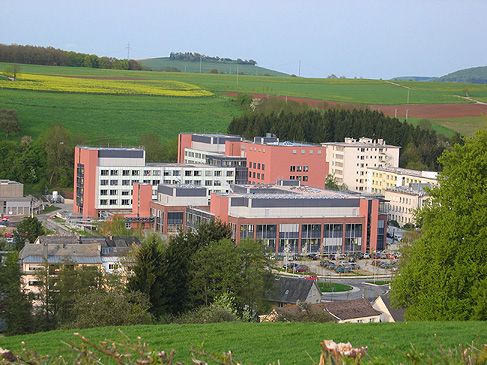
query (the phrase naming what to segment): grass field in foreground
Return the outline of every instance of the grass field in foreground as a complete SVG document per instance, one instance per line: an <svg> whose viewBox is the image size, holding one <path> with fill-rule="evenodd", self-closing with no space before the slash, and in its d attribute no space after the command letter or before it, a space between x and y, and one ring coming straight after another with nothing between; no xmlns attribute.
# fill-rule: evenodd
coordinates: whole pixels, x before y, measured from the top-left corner
<svg viewBox="0 0 487 365"><path fill-rule="evenodd" d="M171 80L185 82L196 85L206 90L222 93L232 91L251 93L262 93L274 95L283 95L312 98L320 100L372 104L405 104L407 100L407 89L382 80L350 79L325 79L272 76L262 76L240 75L237 82L237 75L173 72L138 71L93 69L89 68L30 65L20 65L22 72L36 74L96 76L111 77L127 77L151 80ZM465 95L465 89L472 98L487 97L487 85L475 84L429 82L397 82L397 84L410 87L410 103L467 103L456 95ZM7 67L7 63L0 63L0 71Z"/></svg>
<svg viewBox="0 0 487 365"><path fill-rule="evenodd" d="M206 351L214 353L232 350L236 359L244 363L263 364L276 363L284 364L311 364L310 357L317 363L320 351L319 342L325 339L346 342L350 341L355 346L369 346L367 359L382 358L386 364L405 362L405 355L411 348L411 343L417 350L430 353L441 348L451 348L462 344L467 345L475 341L476 345L487 343L486 322L471 322L425 322L364 324L306 323L230 323L195 325L162 325L121 327L124 334L135 340L138 335L156 350L176 350L176 359L189 362L190 350L192 346L203 346ZM16 351L20 349L22 341L41 354L58 355L68 355L68 347L61 342L75 341L74 330L65 330L22 336L0 338L0 347ZM121 336L115 327L82 330L78 331L91 340L98 341L106 339L120 340Z"/></svg>
<svg viewBox="0 0 487 365"><path fill-rule="evenodd" d="M180 131L215 132L225 132L232 118L240 114L240 108L228 98L218 96L199 98L190 98L151 96L95 95L91 94L59 93L40 92L20 90L0 90L0 108L16 109L22 126L21 135L29 135L35 138L44 133L49 126L55 123L61 123L84 143L98 145L114 144L136 145L141 135L152 134L160 136L162 140L174 139Z"/></svg>

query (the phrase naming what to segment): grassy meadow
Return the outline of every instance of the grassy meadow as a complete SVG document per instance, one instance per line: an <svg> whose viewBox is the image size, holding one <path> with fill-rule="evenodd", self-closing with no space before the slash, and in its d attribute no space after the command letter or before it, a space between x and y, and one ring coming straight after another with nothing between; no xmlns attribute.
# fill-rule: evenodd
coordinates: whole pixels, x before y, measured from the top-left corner
<svg viewBox="0 0 487 365"><path fill-rule="evenodd" d="M400 104L406 102L408 92L405 88L380 80L344 79L313 79L284 76L261 76L239 75L238 80L236 75L174 72L111 70L71 67L31 65L20 65L20 72L37 81L15 81L0 80L0 108L16 109L22 125L21 135L28 135L36 138L54 123L61 123L84 143L100 145L114 144L135 145L142 134L155 134L166 140L173 138L181 131L212 132L224 132L232 118L242 113L241 108L227 96L227 92L261 93L275 95L285 95L341 102L372 104ZM487 85L448 83L400 82L400 84L410 87L410 103L467 103L464 99L457 97L467 90L471 97L487 98ZM438 132L449 135L456 131L467 134L486 125L483 117L466 118L431 121ZM0 62L0 72L9 65Z"/></svg>
<svg viewBox="0 0 487 365"><path fill-rule="evenodd" d="M120 328L125 335L134 340L139 336L156 351L176 349L176 360L189 363L191 348L202 346L207 352L218 353L231 350L236 359L244 363L263 364L301 364L318 362L320 350L319 342L326 339L344 342L350 341L354 346L368 346L367 359L383 359L382 363L395 364L406 361L406 353L411 350L412 344L417 351L432 353L441 348L453 348L460 344L468 345L473 342L478 345L487 343L486 323L469 321L467 322L414 322L366 324L304 323L247 323L231 322L214 324L129 326ZM71 330L55 331L22 336L0 337L0 347L15 351L20 350L22 341L29 347L34 349L40 354L69 356L68 347L62 342L78 342L73 333L78 332L93 341L108 339L121 341L122 337L117 327L107 327L82 330Z"/></svg>
<svg viewBox="0 0 487 365"><path fill-rule="evenodd" d="M141 65L155 71L162 71L165 69L170 67L175 68L182 72L191 72L195 73L200 72L200 62L192 62L180 60L172 60L167 57L161 57L157 58L153 58L138 60ZM207 73L212 70L216 70L220 73L233 74L237 74L237 65L230 63L207 61L203 61L201 64L201 71ZM280 76L284 76L287 74L258 66L243 64L238 64L238 72L250 75L261 75Z"/></svg>

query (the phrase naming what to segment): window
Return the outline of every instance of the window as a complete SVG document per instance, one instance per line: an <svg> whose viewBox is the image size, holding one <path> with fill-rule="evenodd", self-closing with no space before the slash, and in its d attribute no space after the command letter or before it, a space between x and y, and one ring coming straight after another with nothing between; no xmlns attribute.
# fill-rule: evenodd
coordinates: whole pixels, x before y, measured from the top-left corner
<svg viewBox="0 0 487 365"><path fill-rule="evenodd" d="M122 180L122 186L129 186L130 184L130 180Z"/></svg>
<svg viewBox="0 0 487 365"><path fill-rule="evenodd" d="M129 176L130 174L130 170L123 170L122 172L122 176Z"/></svg>
<svg viewBox="0 0 487 365"><path fill-rule="evenodd" d="M178 170L174 170L173 172L173 176L180 176L180 171Z"/></svg>
<svg viewBox="0 0 487 365"><path fill-rule="evenodd" d="M304 172L308 172L309 170L309 166L303 166L303 170Z"/></svg>
<svg viewBox="0 0 487 365"><path fill-rule="evenodd" d="M149 170L144 170L144 176L151 176L151 171Z"/></svg>
<svg viewBox="0 0 487 365"><path fill-rule="evenodd" d="M140 171L138 170L132 170L132 176L139 176L140 175Z"/></svg>
<svg viewBox="0 0 487 365"><path fill-rule="evenodd" d="M111 176L118 176L118 170L111 170L110 173Z"/></svg>
<svg viewBox="0 0 487 365"><path fill-rule="evenodd" d="M123 190L121 194L124 196L126 196L130 195L130 191L128 190Z"/></svg>
<svg viewBox="0 0 487 365"><path fill-rule="evenodd" d="M118 204L118 200L116 199L110 199L110 205L117 205Z"/></svg>
<svg viewBox="0 0 487 365"><path fill-rule="evenodd" d="M262 172L261 177L261 179L264 180L264 174Z"/></svg>
<svg viewBox="0 0 487 365"><path fill-rule="evenodd" d="M117 195L117 190L110 190L110 195Z"/></svg>
<svg viewBox="0 0 487 365"><path fill-rule="evenodd" d="M257 163L253 162L253 168L256 169L256 164Z"/></svg>
<svg viewBox="0 0 487 365"><path fill-rule="evenodd" d="M303 176L302 182L303 181L308 181L308 176Z"/></svg>
<svg viewBox="0 0 487 365"><path fill-rule="evenodd" d="M109 172L109 170L101 170L101 176L108 176Z"/></svg>
<svg viewBox="0 0 487 365"><path fill-rule="evenodd" d="M234 175L232 170L228 170L226 173L226 176L229 177L233 176Z"/></svg>
<svg viewBox="0 0 487 365"><path fill-rule="evenodd" d="M110 185L113 186L117 186L118 184L118 180L110 180Z"/></svg>
<svg viewBox="0 0 487 365"><path fill-rule="evenodd" d="M194 172L194 176L201 176L201 171L195 170Z"/></svg>
<svg viewBox="0 0 487 365"><path fill-rule="evenodd" d="M130 200L128 199L122 199L122 205L130 205Z"/></svg>
<svg viewBox="0 0 487 365"><path fill-rule="evenodd" d="M205 186L212 186L213 184L211 183L214 183L210 180L206 180L205 182Z"/></svg>
<svg viewBox="0 0 487 365"><path fill-rule="evenodd" d="M295 150L292 150L292 153L295 154L297 153L297 150L293 149Z"/></svg>
<svg viewBox="0 0 487 365"><path fill-rule="evenodd" d="M153 176L160 176L161 174L160 175L160 170L153 170L152 173Z"/></svg>
<svg viewBox="0 0 487 365"><path fill-rule="evenodd" d="M143 180L143 183L146 184L150 184L151 180Z"/></svg>
<svg viewBox="0 0 487 365"><path fill-rule="evenodd" d="M105 189L101 190L100 191L100 195L108 195L108 191Z"/></svg>
<svg viewBox="0 0 487 365"><path fill-rule="evenodd" d="M257 174L257 179L261 180L259 179L261 178L260 175L262 174L258 173Z"/></svg>
<svg viewBox="0 0 487 365"><path fill-rule="evenodd" d="M160 181L161 180L152 180L152 185L155 186L159 185Z"/></svg>
<svg viewBox="0 0 487 365"><path fill-rule="evenodd" d="M257 165L257 169L260 169L261 168L261 164L259 162Z"/></svg>
<svg viewBox="0 0 487 365"><path fill-rule="evenodd" d="M290 172L295 172L296 170L296 166L290 166Z"/></svg>
<svg viewBox="0 0 487 365"><path fill-rule="evenodd" d="M100 205L107 205L107 200L105 199L101 199L100 201Z"/></svg>
<svg viewBox="0 0 487 365"><path fill-rule="evenodd" d="M108 185L108 180L103 179L105 180L100 180L100 185L104 186Z"/></svg>
<svg viewBox="0 0 487 365"><path fill-rule="evenodd" d="M216 180L215 182L214 180L214 186L221 186L221 181Z"/></svg>
<svg viewBox="0 0 487 365"><path fill-rule="evenodd" d="M300 172L302 171L302 166L297 166L297 171Z"/></svg>
<svg viewBox="0 0 487 365"><path fill-rule="evenodd" d="M214 171L214 175L215 177L219 177L222 176L222 171L216 170L218 171Z"/></svg>
<svg viewBox="0 0 487 365"><path fill-rule="evenodd" d="M301 151L301 154L305 154L306 152L303 148Z"/></svg>
<svg viewBox="0 0 487 365"><path fill-rule="evenodd" d="M256 178L256 172L253 172L252 175L253 178Z"/></svg>

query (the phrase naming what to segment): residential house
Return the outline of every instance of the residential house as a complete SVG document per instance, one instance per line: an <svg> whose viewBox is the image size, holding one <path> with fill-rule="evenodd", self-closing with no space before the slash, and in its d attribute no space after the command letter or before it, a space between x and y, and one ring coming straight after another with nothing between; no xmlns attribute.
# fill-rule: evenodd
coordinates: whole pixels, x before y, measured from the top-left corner
<svg viewBox="0 0 487 365"><path fill-rule="evenodd" d="M381 312L380 319L381 322L396 322L404 320L404 312L405 312L404 308L395 308L391 306L390 299L389 295L385 295L381 296L378 296L372 304L373 308Z"/></svg>
<svg viewBox="0 0 487 365"><path fill-rule="evenodd" d="M325 309L331 316L335 318L338 323L361 323L380 322L382 312L379 311L373 308L370 302L364 298L354 300L329 302L325 303Z"/></svg>
<svg viewBox="0 0 487 365"><path fill-rule="evenodd" d="M320 303L321 299L321 292L315 281L295 277L277 276L274 281L272 286L266 294L266 299L274 305L280 307L284 306L286 304L308 303L313 304Z"/></svg>

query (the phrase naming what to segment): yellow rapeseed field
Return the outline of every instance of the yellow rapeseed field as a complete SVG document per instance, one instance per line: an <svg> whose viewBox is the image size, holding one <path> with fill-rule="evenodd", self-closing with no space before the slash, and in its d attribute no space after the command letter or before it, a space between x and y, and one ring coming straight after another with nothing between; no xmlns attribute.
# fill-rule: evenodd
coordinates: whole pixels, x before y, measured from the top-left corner
<svg viewBox="0 0 487 365"><path fill-rule="evenodd" d="M15 81L0 78L0 89L16 89L42 91L82 93L107 94L134 95L178 96L189 97L212 96L212 93L195 85L183 82L168 80L120 80L70 77L32 74L19 74Z"/></svg>

